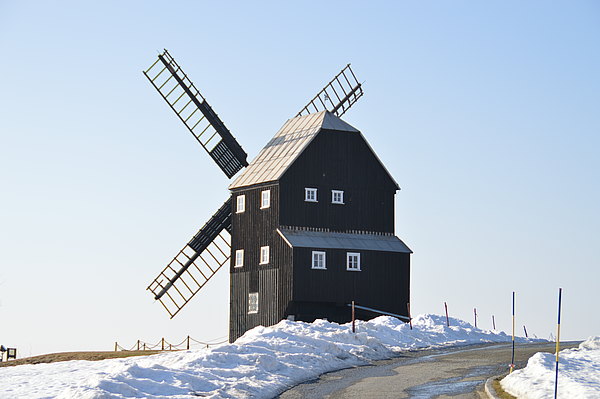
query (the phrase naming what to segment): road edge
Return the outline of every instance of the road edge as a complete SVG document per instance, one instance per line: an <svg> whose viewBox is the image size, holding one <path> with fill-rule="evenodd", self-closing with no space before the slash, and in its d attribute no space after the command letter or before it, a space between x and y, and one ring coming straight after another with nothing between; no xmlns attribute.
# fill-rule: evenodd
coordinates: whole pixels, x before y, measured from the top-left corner
<svg viewBox="0 0 600 399"><path fill-rule="evenodd" d="M499 376L494 376L487 379L484 386L484 390L490 399L501 399L497 394L494 388L492 383L494 379L502 377L504 375L497 375Z"/></svg>

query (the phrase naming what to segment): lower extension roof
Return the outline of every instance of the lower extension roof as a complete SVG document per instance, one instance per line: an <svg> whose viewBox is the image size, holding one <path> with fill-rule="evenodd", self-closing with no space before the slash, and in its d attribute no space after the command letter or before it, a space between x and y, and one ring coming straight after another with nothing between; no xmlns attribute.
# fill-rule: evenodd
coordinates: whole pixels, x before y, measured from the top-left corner
<svg viewBox="0 0 600 399"><path fill-rule="evenodd" d="M413 253L404 242L394 235L387 235L371 233L363 233L359 234L318 231L311 231L280 228L277 231L291 247L323 249L369 250L378 251L406 253Z"/></svg>

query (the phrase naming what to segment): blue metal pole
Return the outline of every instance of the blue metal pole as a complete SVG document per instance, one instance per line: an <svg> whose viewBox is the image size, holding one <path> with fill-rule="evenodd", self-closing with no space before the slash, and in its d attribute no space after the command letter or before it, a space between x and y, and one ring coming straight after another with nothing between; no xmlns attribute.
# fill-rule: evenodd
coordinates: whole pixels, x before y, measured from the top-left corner
<svg viewBox="0 0 600 399"><path fill-rule="evenodd" d="M554 399L557 399L558 375L559 369L559 360L560 338L560 330L561 308L561 304L562 288L559 288L558 309L558 322L557 327L556 350L556 361L555 376L555 380Z"/></svg>
<svg viewBox="0 0 600 399"><path fill-rule="evenodd" d="M515 365L514 365L515 343L515 293L513 290L512 295L512 355L509 374L510 373L512 373L514 369Z"/></svg>

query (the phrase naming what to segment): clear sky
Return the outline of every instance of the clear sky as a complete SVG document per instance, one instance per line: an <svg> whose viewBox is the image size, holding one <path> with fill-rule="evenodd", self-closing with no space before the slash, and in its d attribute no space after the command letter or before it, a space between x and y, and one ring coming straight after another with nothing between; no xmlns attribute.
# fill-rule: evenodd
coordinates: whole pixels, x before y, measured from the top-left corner
<svg viewBox="0 0 600 399"><path fill-rule="evenodd" d="M412 249L412 313L442 313L445 300L452 315L470 321L476 306L481 327L490 328L492 313L499 329L510 331L511 291L517 291L517 326L546 339L555 331L558 287L563 287L562 338L581 339L600 333L600 210L600 3L593 1L559 2L372 2L173 2L0 1L0 301L0 344L17 347L21 356L58 351L112 349L115 341L130 347L137 339L181 341L188 334L201 341L226 337L228 330L229 274L223 269L173 321L144 289L226 198L228 181L142 75L164 47L170 51L225 122L252 159L277 130L349 61L364 86L365 95L343 118L361 130L401 187L396 198L396 232Z"/></svg>

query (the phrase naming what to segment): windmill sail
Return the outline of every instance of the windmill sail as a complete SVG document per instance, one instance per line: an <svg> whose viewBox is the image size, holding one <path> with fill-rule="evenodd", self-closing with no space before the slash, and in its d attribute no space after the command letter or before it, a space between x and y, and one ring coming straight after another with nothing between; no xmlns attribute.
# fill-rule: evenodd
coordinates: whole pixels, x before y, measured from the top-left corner
<svg viewBox="0 0 600 399"><path fill-rule="evenodd" d="M158 59L143 73L169 105L192 134L229 178L236 174L239 170L248 165L247 155L216 113L169 53L165 48L163 53L158 55Z"/></svg>
<svg viewBox="0 0 600 399"><path fill-rule="evenodd" d="M231 197L221 207L152 282L147 288L168 312L172 319L230 258L231 202Z"/></svg>
<svg viewBox="0 0 600 399"><path fill-rule="evenodd" d="M326 110L340 117L363 95L362 84L358 82L356 77L348 64L295 116L300 116L320 112Z"/></svg>

